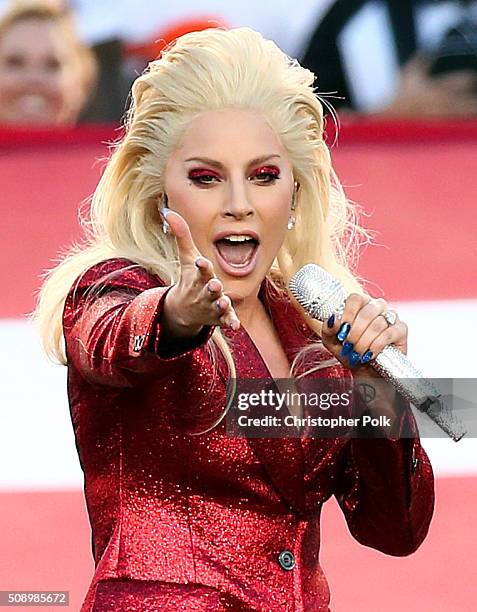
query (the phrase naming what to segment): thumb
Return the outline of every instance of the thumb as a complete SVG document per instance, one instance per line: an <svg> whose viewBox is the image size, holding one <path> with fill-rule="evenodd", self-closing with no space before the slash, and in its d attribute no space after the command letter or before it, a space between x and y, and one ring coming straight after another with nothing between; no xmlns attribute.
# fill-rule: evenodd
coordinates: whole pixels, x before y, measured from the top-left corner
<svg viewBox="0 0 477 612"><path fill-rule="evenodd" d="M161 210L161 214L169 226L171 232L175 237L178 249L178 253L181 266L189 264L193 264L195 260L200 254L196 246L193 241L189 226L183 217L178 213L167 208Z"/></svg>

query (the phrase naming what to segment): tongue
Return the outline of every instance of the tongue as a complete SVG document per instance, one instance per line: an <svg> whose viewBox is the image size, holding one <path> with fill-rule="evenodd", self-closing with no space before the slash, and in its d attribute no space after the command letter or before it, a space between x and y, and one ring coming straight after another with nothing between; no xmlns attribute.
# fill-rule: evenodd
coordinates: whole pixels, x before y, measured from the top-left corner
<svg viewBox="0 0 477 612"><path fill-rule="evenodd" d="M246 242L231 244L229 241L221 240L216 243L217 249L224 260L231 265L237 265L244 264L252 257L255 247L255 242Z"/></svg>

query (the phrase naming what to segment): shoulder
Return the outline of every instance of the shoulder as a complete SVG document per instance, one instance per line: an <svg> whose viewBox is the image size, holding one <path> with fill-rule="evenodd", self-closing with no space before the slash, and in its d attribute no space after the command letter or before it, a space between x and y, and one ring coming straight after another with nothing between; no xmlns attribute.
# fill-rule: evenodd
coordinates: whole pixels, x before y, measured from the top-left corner
<svg viewBox="0 0 477 612"><path fill-rule="evenodd" d="M124 258L111 258L97 263L88 268L77 277L71 286L65 298L62 318L64 327L71 326L78 318L86 306L90 307L94 303L100 304L99 299L108 296L114 299L101 300L101 309L106 303L109 308L119 304L127 304L141 294L147 291L165 287L166 285L160 277L144 268L135 262Z"/></svg>
<svg viewBox="0 0 477 612"><path fill-rule="evenodd" d="M158 276L149 271L132 261L124 258L112 258L97 263L89 268L76 278L70 290L70 294L78 292L83 293L83 291L94 287L100 291L111 289L120 289L131 290L135 292L140 292L157 287L166 285Z"/></svg>

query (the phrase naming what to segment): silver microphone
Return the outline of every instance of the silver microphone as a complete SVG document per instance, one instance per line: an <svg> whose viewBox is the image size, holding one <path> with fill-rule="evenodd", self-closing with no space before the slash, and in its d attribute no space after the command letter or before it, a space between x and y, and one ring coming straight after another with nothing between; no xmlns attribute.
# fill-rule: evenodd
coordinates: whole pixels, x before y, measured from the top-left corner
<svg viewBox="0 0 477 612"><path fill-rule="evenodd" d="M368 363L384 378L389 381L402 396L413 404L416 408L425 413L448 435L456 441L460 440L467 432L463 422L455 415L450 401L445 400L439 391L410 361L407 357L393 345L389 345L382 350L375 359ZM301 268L290 280L289 287L291 292L298 302L312 317L321 321L325 321L333 314L341 316L344 310L346 298L346 294L342 283L317 264L310 263Z"/></svg>

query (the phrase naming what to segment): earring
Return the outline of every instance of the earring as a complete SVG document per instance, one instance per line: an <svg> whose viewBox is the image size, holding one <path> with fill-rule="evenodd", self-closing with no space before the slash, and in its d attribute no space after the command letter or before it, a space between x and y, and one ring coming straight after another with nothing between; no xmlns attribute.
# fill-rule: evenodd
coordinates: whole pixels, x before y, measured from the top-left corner
<svg viewBox="0 0 477 612"><path fill-rule="evenodd" d="M294 189L292 197L291 205L291 209L293 212L296 208L296 195L298 188L298 184L296 180L294 183ZM295 226L296 222L296 219L294 215L290 215L288 220L287 227L288 230L292 230Z"/></svg>
<svg viewBox="0 0 477 612"><path fill-rule="evenodd" d="M164 234L168 234L169 232L170 227L163 215L162 229ZM166 194L163 194L162 197L163 208L168 209L168 199Z"/></svg>
<svg viewBox="0 0 477 612"><path fill-rule="evenodd" d="M291 210L295 210L296 208L296 197L297 191L299 186L297 181L295 181L294 184L294 189L292 197L291 206Z"/></svg>

